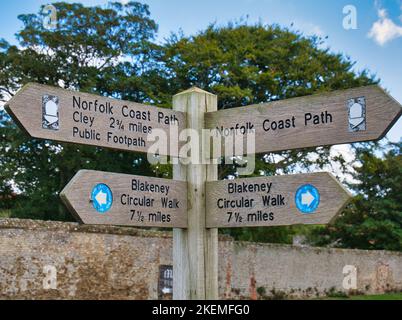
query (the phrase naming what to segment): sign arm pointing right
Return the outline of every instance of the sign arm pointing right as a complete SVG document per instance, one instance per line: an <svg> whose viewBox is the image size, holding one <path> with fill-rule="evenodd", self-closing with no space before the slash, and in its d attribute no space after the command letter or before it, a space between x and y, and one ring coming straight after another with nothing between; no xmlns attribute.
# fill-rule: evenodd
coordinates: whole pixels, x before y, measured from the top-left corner
<svg viewBox="0 0 402 320"><path fill-rule="evenodd" d="M341 212L351 198L350 192L341 185L332 174L324 172L317 173L251 178L207 182L207 215L206 224L208 228L216 227L221 228L275 226L281 226L303 224L326 224L334 220L337 215Z"/></svg>
<svg viewBox="0 0 402 320"><path fill-rule="evenodd" d="M205 114L206 128L215 129L224 137L234 133L233 128L239 128L237 135L246 139L245 131L254 130L255 134L255 153L265 153L304 148L377 140L385 136L394 123L398 120L402 113L401 105L381 88L375 84L370 86L362 87L276 101L262 104L210 112Z"/></svg>

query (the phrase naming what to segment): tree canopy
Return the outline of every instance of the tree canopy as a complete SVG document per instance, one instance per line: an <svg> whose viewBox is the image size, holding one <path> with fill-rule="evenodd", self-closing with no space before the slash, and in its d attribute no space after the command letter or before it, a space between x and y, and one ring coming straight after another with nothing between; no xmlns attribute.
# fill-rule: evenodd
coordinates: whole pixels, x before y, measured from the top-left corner
<svg viewBox="0 0 402 320"><path fill-rule="evenodd" d="M118 2L110 3L107 8L86 6L76 3L71 4L60 2L53 5L57 8L58 23L56 30L47 30L43 25L44 12L40 10L38 14L20 15L19 19L23 22L23 28L17 33L18 47L2 40L0 49L0 99L5 101L27 82L36 82L76 90L141 102L151 99L152 95L148 93L147 74L153 70L151 55L154 48L153 40L158 27L150 17L149 6L134 2L123 5ZM13 216L45 219L72 220L71 216L59 201L58 194L79 169L111 170L121 172L152 174L150 167L141 155L107 150L94 147L87 147L30 139L22 134L3 111L1 115L1 141L0 145L1 161L1 189L10 192L10 184L22 193L12 211Z"/></svg>
<svg viewBox="0 0 402 320"><path fill-rule="evenodd" d="M175 34L161 44L156 41L157 23L152 19L148 5L132 2L124 5L114 1L105 6L86 6L82 4L59 2L53 4L57 9L58 23L54 31L43 28L44 13L19 15L24 27L16 34L18 45L11 45L4 40L0 40L0 100L5 102L27 82L35 82L138 102L143 102L170 108L173 95L194 85L218 95L219 108L223 109L372 84L379 81L365 71L354 72L354 63L342 54L336 54L324 46L321 37L308 37L299 32L273 25L233 23L223 26L211 25L196 35L186 36ZM145 175L171 176L171 169L168 165L157 168L148 164L144 155L33 139L24 136L4 111L0 111L0 199L7 199L7 195L17 191L19 195L13 203L0 200L0 207L10 207L12 217L63 220L73 219L58 199L58 193L79 169L91 169ZM255 175L275 175L316 167L321 168L330 163L337 163L346 170L343 156L331 156L330 146L257 155ZM232 235L245 240L288 242L292 233L290 228L277 228L241 229L229 231ZM369 208L367 200L357 198L353 209L347 209L351 219L364 219L366 210L376 211L380 206ZM236 165L222 165L220 169L220 179L236 174ZM363 160L375 167L381 164L381 159L371 158L368 150ZM378 180L378 188L385 190L399 187L390 181L388 186L385 180ZM357 169L359 179L374 181ZM388 208L400 220L393 201ZM367 148L362 148L357 155L362 156ZM340 228L330 238L346 230ZM357 244L344 240L344 246ZM387 157L401 157L394 152ZM358 189L368 196L368 189Z"/></svg>
<svg viewBox="0 0 402 320"><path fill-rule="evenodd" d="M350 248L371 249L402 250L402 142L389 144L383 157L378 156L372 148L360 147L356 149L356 157L357 163L352 177L357 181L348 185L357 194L350 205L335 222L333 225L314 230L311 236L313 243L317 245L332 245L337 247Z"/></svg>

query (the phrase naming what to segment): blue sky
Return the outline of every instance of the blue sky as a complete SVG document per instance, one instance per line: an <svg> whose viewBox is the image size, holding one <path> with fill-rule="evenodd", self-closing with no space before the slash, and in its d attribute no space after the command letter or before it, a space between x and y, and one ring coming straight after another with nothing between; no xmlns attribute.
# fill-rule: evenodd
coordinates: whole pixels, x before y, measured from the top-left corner
<svg viewBox="0 0 402 320"><path fill-rule="evenodd" d="M329 37L324 43L334 52L340 52L350 56L356 63L356 70L368 69L382 80L381 85L390 92L392 96L402 103L402 0L250 0L205 0L201 1L179 0L150 0L141 2L146 3L150 6L151 16L159 25L158 41L161 41L171 33L181 30L187 35L194 34L203 29L212 22L222 25L230 21L246 18L249 23L260 21L267 24L276 23L288 27L293 23L293 29L301 31L308 35L315 34ZM14 35L22 26L17 17L20 13L36 13L42 4L48 4L50 0L1 0L0 5L2 16L0 23L0 38L4 38L10 42L15 43ZM357 29L346 30L343 26L344 13L343 8L348 5L352 5L356 8L357 18ZM388 134L388 138L393 141L400 141L402 134L402 120L400 120ZM107 4L107 0L83 0L78 2L101 5Z"/></svg>

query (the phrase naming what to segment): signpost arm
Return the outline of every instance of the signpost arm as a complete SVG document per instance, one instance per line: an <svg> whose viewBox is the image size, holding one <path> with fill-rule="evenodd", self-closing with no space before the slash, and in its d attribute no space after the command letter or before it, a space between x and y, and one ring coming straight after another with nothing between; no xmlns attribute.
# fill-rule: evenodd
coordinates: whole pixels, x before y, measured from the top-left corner
<svg viewBox="0 0 402 320"><path fill-rule="evenodd" d="M217 178L217 166L201 164L204 157L202 146L202 130L204 126L204 116L207 111L216 108L217 97L196 87L173 96L173 110L186 112L187 120L187 127L197 133L199 150L192 149L191 152L198 152L187 165L178 164L174 166L173 178L182 179L186 176L188 188L187 194L188 210L188 230L182 230L174 229L173 244L173 270L174 274L173 287L173 299L210 299L217 298L217 275L217 229L206 230L205 226L206 220L205 186L207 178L212 180ZM198 159L200 163L194 163Z"/></svg>

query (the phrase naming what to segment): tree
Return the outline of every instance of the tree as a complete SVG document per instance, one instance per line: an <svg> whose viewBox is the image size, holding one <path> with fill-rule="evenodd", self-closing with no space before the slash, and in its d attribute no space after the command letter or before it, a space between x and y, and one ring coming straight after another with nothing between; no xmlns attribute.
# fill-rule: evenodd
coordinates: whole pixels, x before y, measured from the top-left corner
<svg viewBox="0 0 402 320"><path fill-rule="evenodd" d="M387 147L388 151L382 156L376 155L372 147L364 145L356 148L357 163L353 177L358 182L349 185L357 194L350 205L335 222L334 224L314 231L311 237L313 243L319 245L332 245L337 247L348 248L397 250L402 251L402 142L397 143L390 143Z"/></svg>
<svg viewBox="0 0 402 320"><path fill-rule="evenodd" d="M357 74L352 70L354 63L340 54L333 54L327 49L319 49L323 39L316 37L306 37L301 34L275 26L230 24L224 27L210 26L195 36L188 37L173 35L162 49L162 58L166 67L161 71L161 76L169 81L169 95L174 94L185 88L196 86L218 95L219 109L223 109L284 99L317 93L372 84L379 81L367 75L367 70ZM308 168L314 164L321 168L330 162L329 146L277 153L273 155L261 154L256 167L256 174L288 173L297 168ZM235 173L236 166L221 167L221 178ZM311 153L315 154L315 159L311 161ZM339 163L343 159L334 159Z"/></svg>
<svg viewBox="0 0 402 320"><path fill-rule="evenodd" d="M97 6L89 7L76 3L71 4L60 2L54 4L57 10L58 24L56 30L46 30L42 24L44 16L42 8L38 14L19 15L19 19L23 22L23 28L17 35L20 47L10 45L5 40L0 40L0 99L5 102L23 85L30 81L140 102L149 102L152 93L147 85L148 73L152 73L153 67L152 53L155 47L152 42L158 26L149 16L148 6L133 1L123 6L120 2L110 3L106 9ZM83 168L128 173L142 172L149 175L154 174L143 156L133 153L111 151L99 148L56 143L28 138L20 132L3 110L0 119L1 189L6 193L10 192L10 184L19 189L25 197L20 201L16 201L13 211L13 217L61 220L73 220L59 200L58 194L78 170Z"/></svg>
<svg viewBox="0 0 402 320"><path fill-rule="evenodd" d="M219 108L228 108L375 83L376 80L364 71L358 74L352 71L353 64L349 59L321 48L321 39L317 37L305 37L300 33L274 26L236 24L220 27L212 25L195 36L187 37L174 35L163 45L155 45L156 23L152 20L147 6L133 1L125 5L111 2L107 8L61 3L55 3L58 13L58 27L54 30L45 30L42 24L44 13L19 16L24 25L17 35L20 47L10 45L4 41L0 41L0 99L6 100L25 83L31 81L139 102L146 102L165 107L171 106L171 96L194 85L219 95ZM36 140L24 137L4 112L0 121L0 148L2 172L0 190L10 191L10 184L19 189L25 197L13 212L14 216L47 219L71 219L58 199L58 193L79 169L93 169L135 174L170 176L170 168L165 166L157 172L147 162L144 157L138 154ZM269 175L292 172L297 168L309 168L314 165L320 168L334 160L342 164L342 158L331 159L328 146L258 156L254 175ZM262 239L275 231L271 229L252 230L244 229L235 232L252 241L255 233ZM221 178L236 174L236 165L220 167ZM277 229L278 234L289 234L283 229Z"/></svg>
<svg viewBox="0 0 402 320"><path fill-rule="evenodd" d="M352 71L354 63L340 54L332 54L329 49L322 49L322 39L318 37L305 37L300 33L281 28L275 25L265 26L260 24L250 25L240 23L219 27L212 25L197 35L188 37L173 35L163 49L163 59L166 66L163 77L169 80L171 94L194 85L218 95L219 109L223 109L307 95L311 94L372 84L378 82L365 71L358 74ZM290 173L297 169L309 170L313 166L322 169L332 161L344 166L345 160L341 157L331 157L330 147L319 147L256 156L256 169L254 175L270 175ZM252 229L244 228L225 231L239 239L280 242L291 242L292 227L273 227ZM236 164L220 166L220 179L231 176L236 176Z"/></svg>

